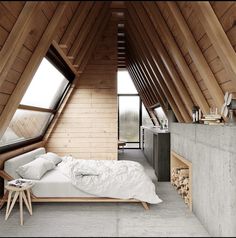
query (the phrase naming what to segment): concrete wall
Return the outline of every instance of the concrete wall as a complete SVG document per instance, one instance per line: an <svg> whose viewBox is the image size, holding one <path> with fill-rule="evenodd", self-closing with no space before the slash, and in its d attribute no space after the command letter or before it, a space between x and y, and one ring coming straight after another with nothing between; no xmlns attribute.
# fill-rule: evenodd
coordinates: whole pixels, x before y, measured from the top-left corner
<svg viewBox="0 0 236 238"><path fill-rule="evenodd" d="M193 200L193 211L212 236L236 236L236 127L224 126L210 126L199 124L193 124L171 123L171 150L182 156L192 162L193 172L192 192Z"/></svg>

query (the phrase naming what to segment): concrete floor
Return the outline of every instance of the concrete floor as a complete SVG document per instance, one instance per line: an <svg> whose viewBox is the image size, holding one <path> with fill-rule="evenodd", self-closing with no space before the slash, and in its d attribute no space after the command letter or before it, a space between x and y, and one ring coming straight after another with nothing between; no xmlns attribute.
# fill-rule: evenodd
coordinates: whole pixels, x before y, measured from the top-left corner
<svg viewBox="0 0 236 238"><path fill-rule="evenodd" d="M32 218L24 208L24 226L19 226L19 207L17 206L13 209L12 213L7 221L4 220L5 208L0 211L0 236L5 237L91 237L176 237L180 236L184 237L203 236L210 236L192 212L191 213L173 187L167 182L156 182L156 177L153 170L146 161L140 150L125 150L124 153L119 152L119 159L127 159L137 161L144 165L145 169L157 186L157 193L164 202L157 205L151 205L149 211L145 211L140 204L132 203L105 203L58 203L43 203L33 204L33 214Z"/></svg>

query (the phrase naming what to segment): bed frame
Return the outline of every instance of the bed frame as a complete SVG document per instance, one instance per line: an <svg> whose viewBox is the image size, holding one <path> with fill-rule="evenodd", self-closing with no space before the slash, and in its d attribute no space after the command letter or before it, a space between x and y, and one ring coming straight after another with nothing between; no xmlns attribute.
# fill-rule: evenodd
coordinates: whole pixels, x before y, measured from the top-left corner
<svg viewBox="0 0 236 238"><path fill-rule="evenodd" d="M147 203L139 200L133 199L118 199L114 198L98 197L37 197L31 193L32 198L32 202L124 202L141 203L145 210L149 210L149 207ZM0 170L0 177L8 181L13 180L13 178L3 170ZM0 202L0 209L2 208L7 201L8 195L8 191L6 191Z"/></svg>

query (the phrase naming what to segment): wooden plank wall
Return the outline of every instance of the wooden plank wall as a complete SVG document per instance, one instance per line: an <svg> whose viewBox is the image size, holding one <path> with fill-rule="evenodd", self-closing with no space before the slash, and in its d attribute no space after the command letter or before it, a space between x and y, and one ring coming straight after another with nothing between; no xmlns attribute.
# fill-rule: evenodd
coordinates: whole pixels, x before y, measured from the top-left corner
<svg viewBox="0 0 236 238"><path fill-rule="evenodd" d="M117 159L117 79L117 23L110 21L105 29L106 29L101 38L83 73L81 75L75 89L60 118L54 130L51 134L46 145L47 150L63 155L67 155L71 154L77 158L84 159Z"/></svg>

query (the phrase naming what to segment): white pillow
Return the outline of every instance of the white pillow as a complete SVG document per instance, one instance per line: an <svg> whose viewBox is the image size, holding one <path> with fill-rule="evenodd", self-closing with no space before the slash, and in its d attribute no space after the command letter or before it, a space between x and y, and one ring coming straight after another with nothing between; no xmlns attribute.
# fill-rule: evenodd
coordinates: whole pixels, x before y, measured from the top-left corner
<svg viewBox="0 0 236 238"><path fill-rule="evenodd" d="M48 160L52 162L56 165L62 161L61 156L60 158L57 154L50 152L48 152L48 153L37 156L36 158L43 158Z"/></svg>
<svg viewBox="0 0 236 238"><path fill-rule="evenodd" d="M21 177L25 179L40 180L43 175L48 171L54 168L55 168L55 164L52 162L51 161L40 158L36 158L35 160L31 161L31 162L19 167L16 171Z"/></svg>

